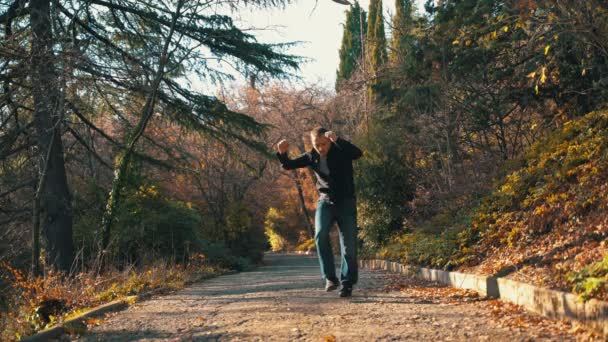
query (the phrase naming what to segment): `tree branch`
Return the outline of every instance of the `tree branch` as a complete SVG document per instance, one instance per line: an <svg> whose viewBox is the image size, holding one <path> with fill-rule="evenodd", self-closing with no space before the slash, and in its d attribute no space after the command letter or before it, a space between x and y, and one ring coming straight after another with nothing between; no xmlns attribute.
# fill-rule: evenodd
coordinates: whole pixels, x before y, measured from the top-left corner
<svg viewBox="0 0 608 342"><path fill-rule="evenodd" d="M29 12L28 8L25 6L26 2L25 0L15 0L10 5L7 11L1 14L0 15L0 24L6 24L10 22L14 19L26 14Z"/></svg>
<svg viewBox="0 0 608 342"><path fill-rule="evenodd" d="M75 130L70 127L67 127L68 130L74 138L98 160L102 165L111 170L112 169L114 169L98 155L84 140Z"/></svg>

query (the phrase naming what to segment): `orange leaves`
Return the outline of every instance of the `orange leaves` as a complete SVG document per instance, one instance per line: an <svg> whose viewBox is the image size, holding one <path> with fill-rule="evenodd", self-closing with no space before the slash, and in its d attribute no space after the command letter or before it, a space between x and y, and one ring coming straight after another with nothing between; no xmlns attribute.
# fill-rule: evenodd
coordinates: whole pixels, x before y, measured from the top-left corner
<svg viewBox="0 0 608 342"><path fill-rule="evenodd" d="M9 326L2 326L0 333L0 340L12 339L16 336L25 336L30 335L41 329L79 314L88 309L121 296L129 295L156 288L180 288L187 280L198 279L201 275L218 272L216 267L208 265L204 254L193 254L186 268L168 265L161 265L148 268L139 273L126 271L124 272L110 271L103 276L97 276L93 273L89 274L81 273L69 278L65 278L57 272L49 271L45 278L40 277L28 279L19 271L7 265L2 265L14 278L9 281L14 290L11 295L12 301L9 305L12 318ZM101 319L90 318L85 320L83 328L87 326L96 326L102 323ZM192 324L198 326L204 323L204 318L199 316Z"/></svg>
<svg viewBox="0 0 608 342"><path fill-rule="evenodd" d="M87 318L85 322L87 326L88 327L99 326L103 321L103 320L96 318Z"/></svg>
<svg viewBox="0 0 608 342"><path fill-rule="evenodd" d="M476 291L460 289L428 282L414 278L409 278L410 277L395 282L391 282L383 287L383 292L398 291L408 295L408 297L415 298L417 302L421 302L451 304L456 304L466 302L474 302L482 299Z"/></svg>
<svg viewBox="0 0 608 342"><path fill-rule="evenodd" d="M199 315L189 324L194 327L201 327L205 325L206 321L205 317Z"/></svg>
<svg viewBox="0 0 608 342"><path fill-rule="evenodd" d="M519 11L525 12L529 12L535 10L537 7L536 1L528 0L520 0L516 1L515 6Z"/></svg>
<svg viewBox="0 0 608 342"><path fill-rule="evenodd" d="M336 342L336 337L333 335L327 335L323 337L323 341L326 342Z"/></svg>

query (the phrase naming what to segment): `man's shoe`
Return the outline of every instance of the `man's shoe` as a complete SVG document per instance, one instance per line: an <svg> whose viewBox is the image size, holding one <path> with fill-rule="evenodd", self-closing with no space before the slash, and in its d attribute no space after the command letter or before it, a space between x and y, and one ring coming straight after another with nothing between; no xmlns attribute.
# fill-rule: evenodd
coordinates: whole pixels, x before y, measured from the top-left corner
<svg viewBox="0 0 608 342"><path fill-rule="evenodd" d="M328 292L335 290L338 288L338 282L336 281L331 280L327 279L326 282L325 291Z"/></svg>
<svg viewBox="0 0 608 342"><path fill-rule="evenodd" d="M352 288L345 288L343 287L339 292L339 296L342 297L351 297L352 295Z"/></svg>

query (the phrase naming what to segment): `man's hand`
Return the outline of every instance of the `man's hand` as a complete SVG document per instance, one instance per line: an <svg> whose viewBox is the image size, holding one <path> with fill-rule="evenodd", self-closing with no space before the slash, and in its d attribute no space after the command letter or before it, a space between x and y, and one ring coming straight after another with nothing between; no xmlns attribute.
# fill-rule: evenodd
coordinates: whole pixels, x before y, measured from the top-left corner
<svg viewBox="0 0 608 342"><path fill-rule="evenodd" d="M327 131L325 134L325 135L331 142L335 143L337 139L337 136L335 132L331 131Z"/></svg>
<svg viewBox="0 0 608 342"><path fill-rule="evenodd" d="M279 153L283 154L287 152L289 148L289 144L288 141L283 139L277 145L277 149Z"/></svg>

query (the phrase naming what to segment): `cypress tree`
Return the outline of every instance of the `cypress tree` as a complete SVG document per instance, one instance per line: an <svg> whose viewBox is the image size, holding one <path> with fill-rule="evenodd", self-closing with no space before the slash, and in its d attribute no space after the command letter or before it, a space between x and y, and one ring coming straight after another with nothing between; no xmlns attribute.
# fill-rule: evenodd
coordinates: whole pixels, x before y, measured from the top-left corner
<svg viewBox="0 0 608 342"><path fill-rule="evenodd" d="M362 27L366 27L366 13L361 8L357 2L346 11L346 21L344 26L344 30L341 47L339 51L340 61L339 67L337 71L336 83L335 87L337 92L342 82L349 79L357 68L357 64L361 61L362 50L361 39L361 31Z"/></svg>
<svg viewBox="0 0 608 342"><path fill-rule="evenodd" d="M387 46L384 28L384 22L382 6L382 0L371 0L369 10L369 19L367 29L367 54L369 69L369 71L373 78L370 84L369 92L372 103L376 101L377 93L374 86L376 85L377 81L378 73L387 60Z"/></svg>
<svg viewBox="0 0 608 342"><path fill-rule="evenodd" d="M382 4L382 0L373 0L377 2L376 18L374 22L373 31L371 38L370 54L371 66L373 71L377 72L382 65L387 61L387 45L385 33L384 28L384 21Z"/></svg>
<svg viewBox="0 0 608 342"><path fill-rule="evenodd" d="M377 16L378 6L378 0L370 0L369 8L368 13L369 13L367 29L367 36L368 42L373 36L374 28Z"/></svg>
<svg viewBox="0 0 608 342"><path fill-rule="evenodd" d="M391 61L396 62L400 61L407 54L408 46L407 42L412 24L412 19L413 5L411 0L395 0L396 10L393 20L392 47L390 57Z"/></svg>

